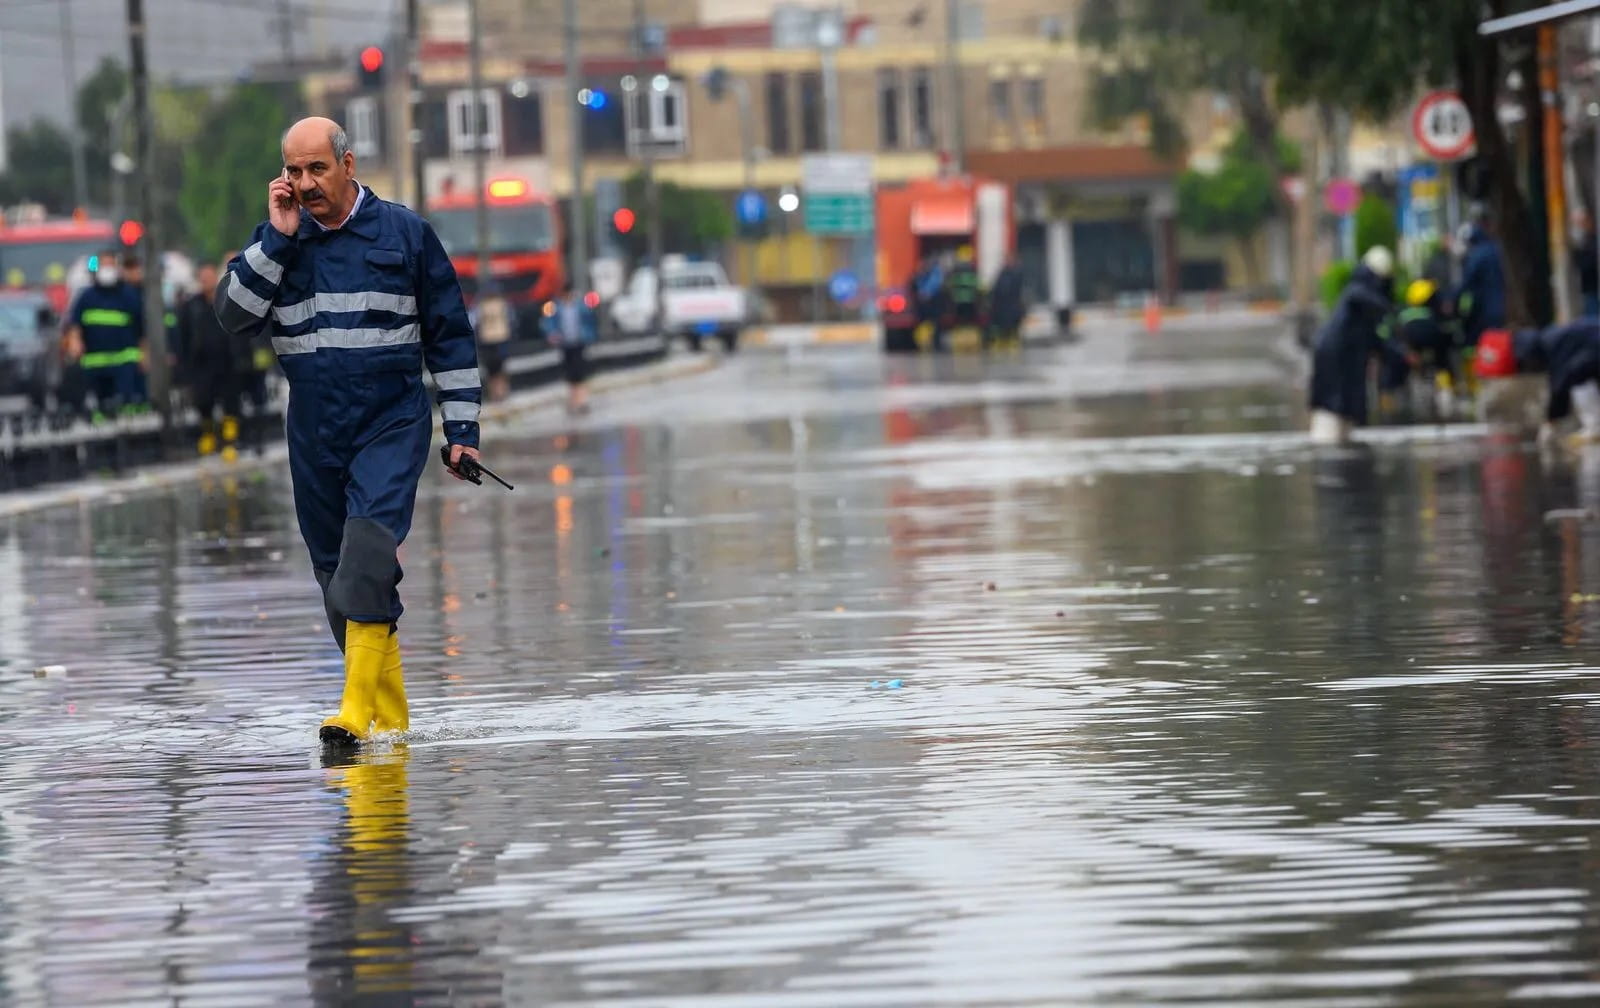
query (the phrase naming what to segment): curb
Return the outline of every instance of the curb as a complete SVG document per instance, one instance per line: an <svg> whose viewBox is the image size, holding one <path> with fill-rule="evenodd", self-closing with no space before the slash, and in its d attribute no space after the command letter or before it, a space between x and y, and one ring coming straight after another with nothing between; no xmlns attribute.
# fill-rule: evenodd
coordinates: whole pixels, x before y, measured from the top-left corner
<svg viewBox="0 0 1600 1008"><path fill-rule="evenodd" d="M132 495L165 489L206 478L235 478L253 474L284 462L288 457L287 445L280 442L268 446L260 455L243 455L231 463L215 457L150 466L128 476L113 478L88 477L73 483L0 495L0 520L58 506L81 505L104 500L118 501ZM644 366L598 374L589 383L592 391L598 394L685 377L709 371L720 364L720 358L709 354L693 358L670 358ZM563 403L566 393L563 383L512 394L506 401L485 406L480 417L482 424L501 427L510 421ZM436 430L435 443L441 443Z"/></svg>

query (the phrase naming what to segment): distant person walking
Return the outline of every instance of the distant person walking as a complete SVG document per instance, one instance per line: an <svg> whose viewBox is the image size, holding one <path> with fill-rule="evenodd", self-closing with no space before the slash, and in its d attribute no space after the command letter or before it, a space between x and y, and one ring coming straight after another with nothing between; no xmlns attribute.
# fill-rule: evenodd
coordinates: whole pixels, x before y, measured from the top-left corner
<svg viewBox="0 0 1600 1008"><path fill-rule="evenodd" d="M551 310L544 323L547 340L560 350L563 377L568 387L568 414L586 413L589 409L586 386L591 371L587 355L588 347L597 340L598 332L596 314L576 292L569 280L564 286L560 296L551 303Z"/></svg>

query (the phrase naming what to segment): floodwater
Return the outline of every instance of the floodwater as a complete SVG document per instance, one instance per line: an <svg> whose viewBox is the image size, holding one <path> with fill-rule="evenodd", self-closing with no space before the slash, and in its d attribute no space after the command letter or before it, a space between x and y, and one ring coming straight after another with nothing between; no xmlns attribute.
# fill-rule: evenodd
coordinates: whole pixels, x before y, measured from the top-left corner
<svg viewBox="0 0 1600 1008"><path fill-rule="evenodd" d="M1266 355L1270 332L1199 329L1149 338L1123 333L1013 359L884 362L866 348L742 356L705 375L608 396L577 425L547 412L488 436L489 460L518 490L425 480L401 586L414 730L342 765L322 765L313 730L337 700L341 671L295 529L283 470L36 513L0 523L0 1005L567 1005L785 1008L947 1005L1479 1005L1600 1001L1600 667L1600 524L1551 511L1600 506L1600 454L1557 463L1474 428L1383 430L1365 450L1317 454L1301 439L1300 397Z"/></svg>

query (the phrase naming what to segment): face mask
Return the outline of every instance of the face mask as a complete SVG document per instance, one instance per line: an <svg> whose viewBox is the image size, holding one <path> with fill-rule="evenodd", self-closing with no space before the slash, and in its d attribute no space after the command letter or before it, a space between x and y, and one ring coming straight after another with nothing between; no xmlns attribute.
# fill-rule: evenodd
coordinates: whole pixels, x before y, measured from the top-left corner
<svg viewBox="0 0 1600 1008"><path fill-rule="evenodd" d="M108 266L102 266L95 274L95 280L98 285L103 286L111 286L118 282L119 277L116 267Z"/></svg>

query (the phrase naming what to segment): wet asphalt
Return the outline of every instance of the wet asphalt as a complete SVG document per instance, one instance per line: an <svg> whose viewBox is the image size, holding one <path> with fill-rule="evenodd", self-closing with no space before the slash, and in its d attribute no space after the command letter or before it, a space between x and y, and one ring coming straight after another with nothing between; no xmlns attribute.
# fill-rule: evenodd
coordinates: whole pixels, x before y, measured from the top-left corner
<svg viewBox="0 0 1600 1008"><path fill-rule="evenodd" d="M867 1005L1478 1005L1600 1002L1600 671L1600 527L1573 509L1600 508L1600 452L1542 459L1529 445L1470 426L1385 428L1351 451L1311 449L1300 394L1273 355L1273 324L1185 322L1152 338L1120 324L1073 345L998 356L886 361L864 346L740 354L708 373L608 395L578 421L547 410L486 434L487 458L518 490L426 479L403 556L404 640L414 729L347 760L323 760L313 731L338 700L340 673L279 466L0 520L0 1005L560 1005L797 1008Z"/></svg>

